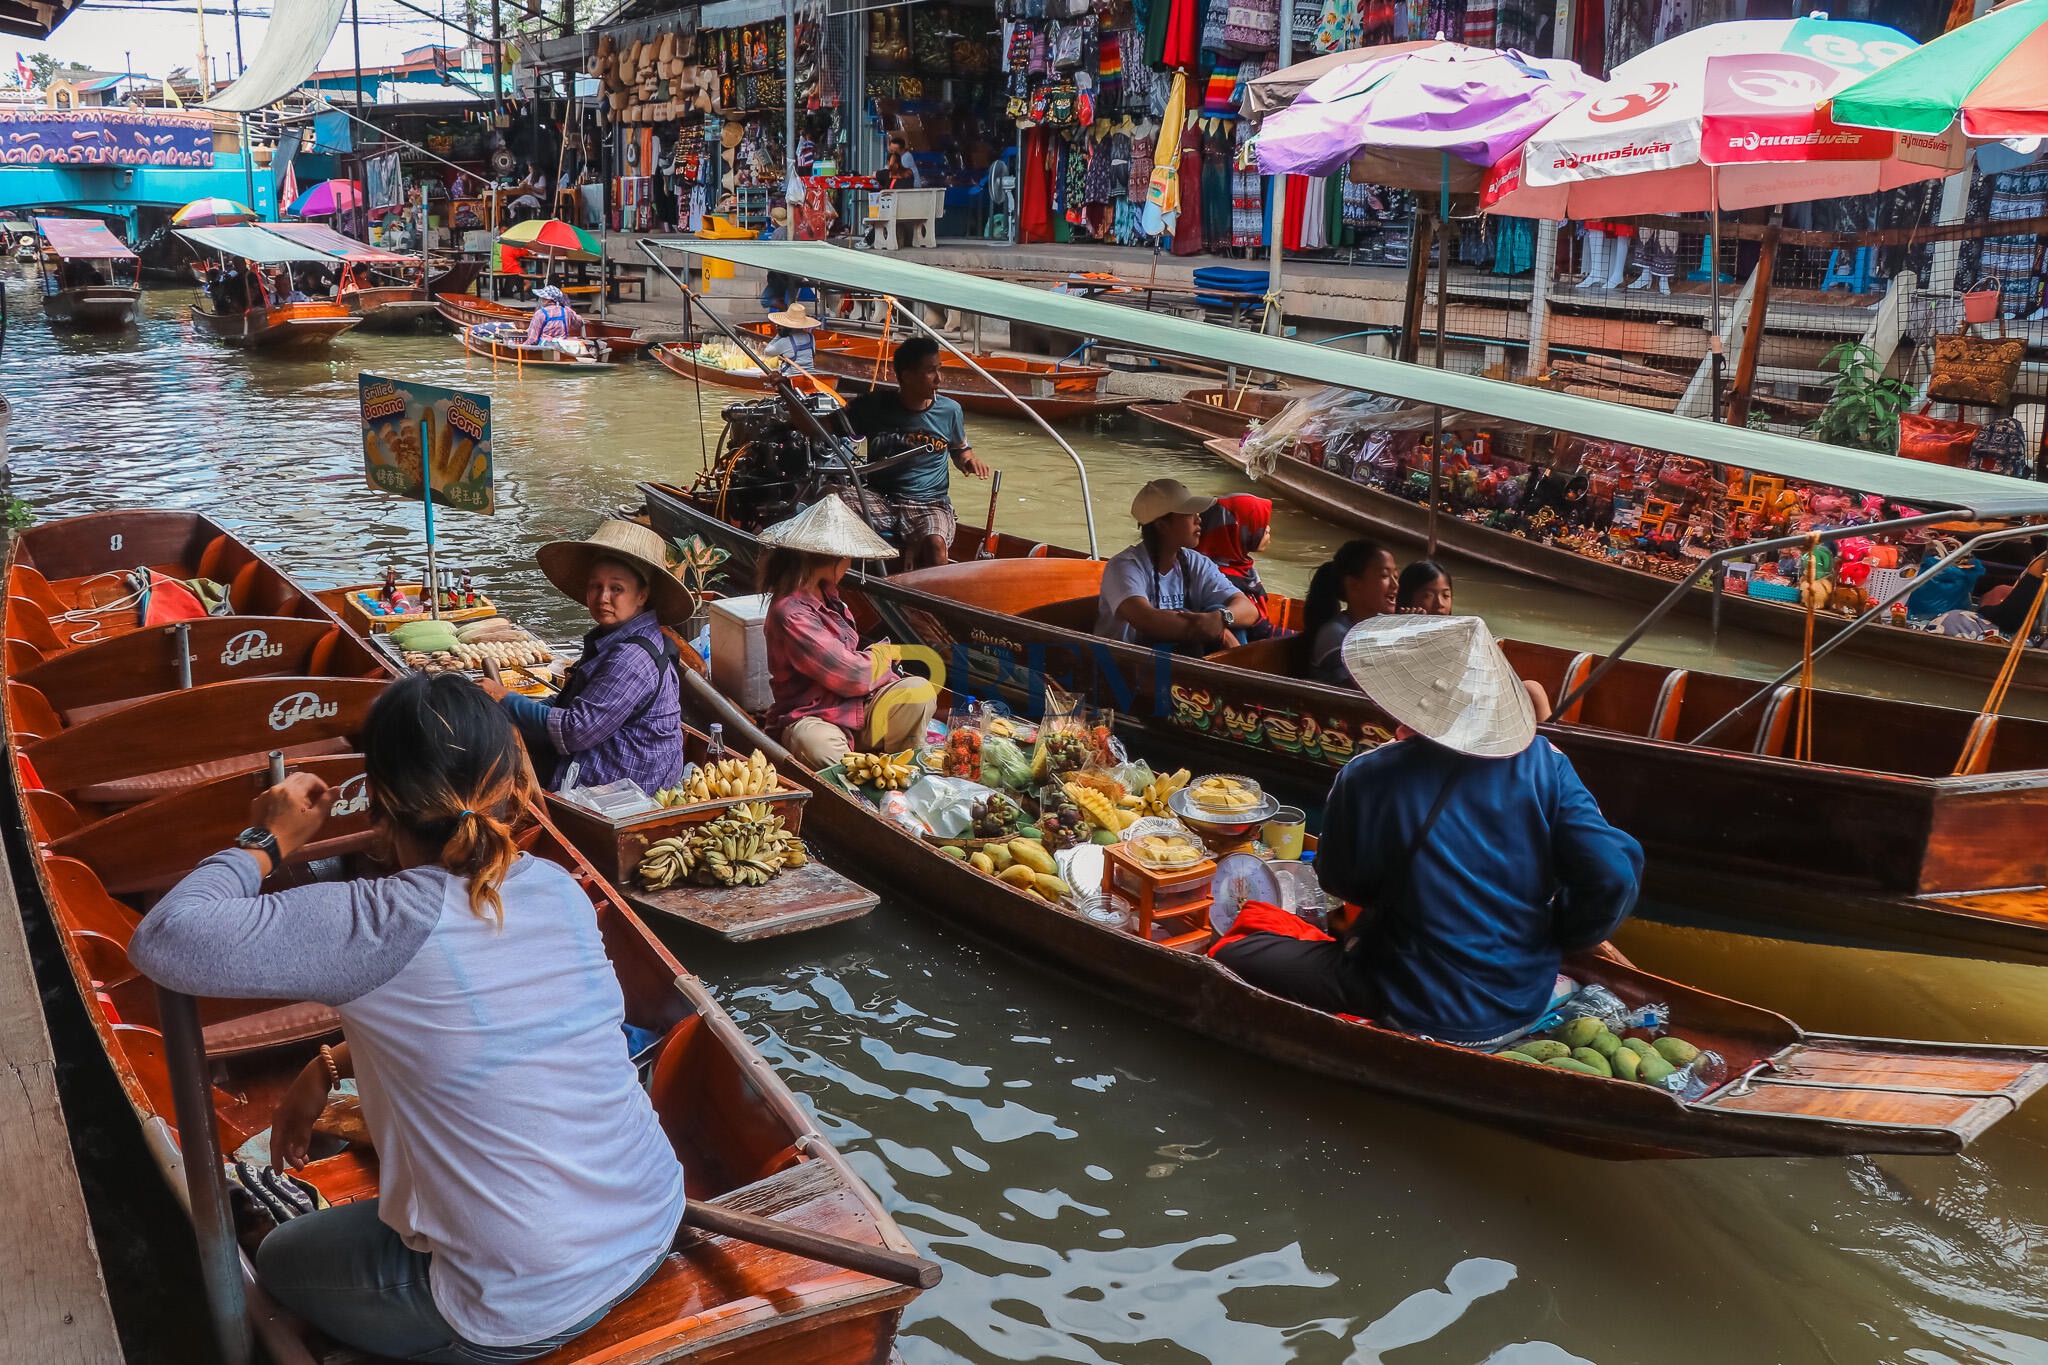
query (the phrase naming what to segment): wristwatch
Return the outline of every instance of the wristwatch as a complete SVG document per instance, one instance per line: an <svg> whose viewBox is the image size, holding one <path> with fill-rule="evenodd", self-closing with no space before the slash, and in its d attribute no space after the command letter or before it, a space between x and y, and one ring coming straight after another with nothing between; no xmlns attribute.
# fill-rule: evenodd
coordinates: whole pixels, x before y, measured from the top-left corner
<svg viewBox="0 0 2048 1365"><path fill-rule="evenodd" d="M274 834L267 827L253 826L241 832L234 841L236 847L266 853L274 867L281 863L280 847Z"/></svg>

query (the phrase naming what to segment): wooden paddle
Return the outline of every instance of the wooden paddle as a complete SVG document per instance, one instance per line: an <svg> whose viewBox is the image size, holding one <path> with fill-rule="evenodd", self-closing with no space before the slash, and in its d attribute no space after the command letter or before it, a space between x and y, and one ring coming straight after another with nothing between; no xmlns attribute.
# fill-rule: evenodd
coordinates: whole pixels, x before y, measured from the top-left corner
<svg viewBox="0 0 2048 1365"><path fill-rule="evenodd" d="M942 1267L926 1258L803 1228L689 1199L682 1220L682 1228L696 1228L919 1289L930 1289L941 1283Z"/></svg>
<svg viewBox="0 0 2048 1365"><path fill-rule="evenodd" d="M982 541L976 553L976 559L984 559L994 557L990 545L994 530L1002 473L999 468L992 472L991 479L992 483L987 520Z"/></svg>

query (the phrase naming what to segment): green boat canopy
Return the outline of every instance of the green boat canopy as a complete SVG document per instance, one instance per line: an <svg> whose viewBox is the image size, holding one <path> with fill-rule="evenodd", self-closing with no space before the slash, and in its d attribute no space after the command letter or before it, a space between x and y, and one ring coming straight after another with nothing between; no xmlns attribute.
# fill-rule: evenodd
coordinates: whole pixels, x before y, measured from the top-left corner
<svg viewBox="0 0 2048 1365"><path fill-rule="evenodd" d="M330 253L297 243L257 225L248 224L196 228L174 229L177 235L196 246L263 265L270 265L303 262L331 262L337 258Z"/></svg>
<svg viewBox="0 0 2048 1365"><path fill-rule="evenodd" d="M1741 467L1745 470L1871 494L1910 504L1961 509L1988 520L2048 514L2048 485L1863 452L1740 427L1723 425L1239 330L912 263L893 254L855 251L819 243L689 239L647 239L649 245L775 272L857 292L876 293L976 314L1022 320L1073 334L1474 414L1511 419L1563 432Z"/></svg>

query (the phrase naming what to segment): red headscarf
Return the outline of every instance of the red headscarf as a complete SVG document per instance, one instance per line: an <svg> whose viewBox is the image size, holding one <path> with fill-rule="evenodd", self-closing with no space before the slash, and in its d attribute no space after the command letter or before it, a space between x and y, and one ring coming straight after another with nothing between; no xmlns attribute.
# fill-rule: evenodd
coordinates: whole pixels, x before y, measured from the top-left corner
<svg viewBox="0 0 2048 1365"><path fill-rule="evenodd" d="M1215 562L1228 578L1256 602L1266 596L1246 542L1263 547L1270 526L1272 501L1248 494L1235 494L1218 498L1214 506L1202 514L1199 551Z"/></svg>

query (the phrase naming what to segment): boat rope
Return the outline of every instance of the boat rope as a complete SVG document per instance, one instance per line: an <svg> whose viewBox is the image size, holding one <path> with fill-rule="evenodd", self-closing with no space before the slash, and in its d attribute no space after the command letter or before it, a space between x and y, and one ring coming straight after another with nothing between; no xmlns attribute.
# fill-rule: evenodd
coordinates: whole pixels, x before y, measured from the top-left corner
<svg viewBox="0 0 2048 1365"><path fill-rule="evenodd" d="M1809 534L1804 552L1800 594L1805 608L1803 649L1794 751L1795 762L1812 762L1812 712L1815 666L1814 647L1819 598L1818 559L1819 533Z"/></svg>
<svg viewBox="0 0 2048 1365"><path fill-rule="evenodd" d="M684 300L685 343L691 343L691 378L695 400L695 409L699 416L697 424L700 446L700 468L710 470L711 460L705 437L705 425L701 418L703 407L701 375L698 365L703 349L702 341L697 341L693 309L694 297L685 291ZM723 498L721 493L721 518Z"/></svg>
<svg viewBox="0 0 2048 1365"><path fill-rule="evenodd" d="M53 623L88 622L91 627L72 636L68 643L74 645L92 642L101 634L105 624L100 618L107 614L131 609L146 599L149 590L147 586L126 593L90 608L77 608L59 613L49 618ZM126 582L131 581L131 574L124 572L109 572L91 576L81 583L81 589L104 579ZM149 580L145 569L143 581L147 585Z"/></svg>
<svg viewBox="0 0 2048 1365"><path fill-rule="evenodd" d="M879 383L884 357L888 355L893 326L894 309L885 302L882 335L871 367L870 384L871 388Z"/></svg>
<svg viewBox="0 0 2048 1365"><path fill-rule="evenodd" d="M2037 589L2024 621L2014 633L2004 662L1979 715L1979 720L1996 717L2001 710L2048 596L2048 577ZM1951 776L1964 776L1976 765L1995 732L1991 726L1973 723Z"/></svg>

